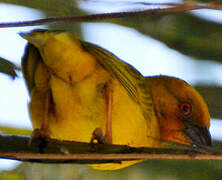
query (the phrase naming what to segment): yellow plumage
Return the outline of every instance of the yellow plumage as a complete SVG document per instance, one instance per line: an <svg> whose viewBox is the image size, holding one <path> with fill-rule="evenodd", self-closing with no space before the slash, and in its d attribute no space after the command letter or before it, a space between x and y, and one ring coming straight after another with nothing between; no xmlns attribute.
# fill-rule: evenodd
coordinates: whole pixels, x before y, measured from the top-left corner
<svg viewBox="0 0 222 180"><path fill-rule="evenodd" d="M21 35L29 41L23 60L23 70L25 79L30 93L31 99L29 106L30 114L34 129L41 128L43 119L47 117L48 125L44 133L51 138L74 141L89 142L95 129L100 128L105 133L106 120L107 116L105 89L108 83L112 91L112 144L124 144L136 147L146 146L151 147L158 146L155 138L159 139L159 131L157 119L154 114L149 90L145 85L145 78L131 66L121 61L113 55L105 50L92 44L78 40L72 33L51 31L34 31L30 33ZM130 161L119 164L108 164L94 165L95 168L112 170L125 167L140 161Z"/></svg>

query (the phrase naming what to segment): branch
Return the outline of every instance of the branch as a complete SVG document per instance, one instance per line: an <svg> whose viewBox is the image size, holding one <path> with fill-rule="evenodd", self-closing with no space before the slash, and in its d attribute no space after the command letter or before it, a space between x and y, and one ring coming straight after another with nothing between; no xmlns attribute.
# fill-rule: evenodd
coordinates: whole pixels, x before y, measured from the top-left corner
<svg viewBox="0 0 222 180"><path fill-rule="evenodd" d="M31 146L27 144L31 138L24 136L15 136L17 135L8 136L0 135L0 158L12 159L16 160L33 162L52 163L79 163L83 164L98 163L105 163L110 162L117 163L121 163L122 160L159 159L222 159L222 153L209 148L194 148L189 146L183 145L177 145L177 149L167 148L137 148L131 147L124 145L113 145L93 144L77 142L65 141L61 141L50 139L46 139L45 141L39 140L34 140Z"/></svg>
<svg viewBox="0 0 222 180"><path fill-rule="evenodd" d="M202 4L196 3L176 4L171 7L167 8L160 8L144 10L143 11L125 12L106 13L87 15L80 16L62 17L57 17L47 18L30 21L12 22L0 23L0 27L16 27L31 26L51 24L57 24L75 22L86 22L99 21L109 19L121 18L128 17L134 17L138 16L160 14L175 13L193 10L202 9L221 9L222 7L222 3L218 2L219 3L208 3ZM163 4L161 5L169 5L167 4L161 3Z"/></svg>

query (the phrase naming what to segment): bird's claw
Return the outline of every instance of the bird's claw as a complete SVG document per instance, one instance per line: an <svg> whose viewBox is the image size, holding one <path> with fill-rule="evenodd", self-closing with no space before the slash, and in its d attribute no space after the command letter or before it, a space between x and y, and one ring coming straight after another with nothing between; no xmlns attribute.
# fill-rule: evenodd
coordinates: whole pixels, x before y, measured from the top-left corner
<svg viewBox="0 0 222 180"><path fill-rule="evenodd" d="M101 129L99 128L97 128L93 131L92 136L90 142L92 144L93 144L95 140L100 144L106 144L106 142Z"/></svg>
<svg viewBox="0 0 222 180"><path fill-rule="evenodd" d="M36 129L33 131L28 144L30 147L33 143L33 142L37 140L40 141L40 144L45 144L47 139L49 138L49 135L42 129L36 128L38 129Z"/></svg>

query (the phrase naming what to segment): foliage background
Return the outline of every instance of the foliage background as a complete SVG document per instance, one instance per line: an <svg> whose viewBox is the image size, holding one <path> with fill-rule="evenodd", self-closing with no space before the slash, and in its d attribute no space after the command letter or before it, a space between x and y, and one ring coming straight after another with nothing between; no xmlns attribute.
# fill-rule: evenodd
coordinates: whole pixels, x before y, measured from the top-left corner
<svg viewBox="0 0 222 180"><path fill-rule="evenodd" d="M222 68L221 64L222 60L222 35L222 20L214 16L208 17L213 13L221 16L221 11L210 11L200 10L198 11L187 12L172 14L143 16L103 21L100 24L94 23L87 24L75 23L63 25L57 25L43 26L44 28L57 29L61 29L73 31L80 37L103 46L116 54L124 60L129 59L131 63L139 69L144 75L159 74L168 74L180 77L193 84L202 94L206 99L209 106L212 118L221 119L222 115L221 107L222 99L221 91L222 79ZM56 165L29 163L22 163L12 170L0 172L0 179L34 179L36 180L53 179L126 179L195 179L199 178L206 179L220 179L222 176L222 163L219 161L195 161L161 160L152 160L121 170L111 172L107 171L95 171L84 165ZM0 6L7 8L6 4L22 6L33 9L24 9L24 11L29 11L34 14L38 14L34 18L60 16L81 15L98 12L103 12L133 10L136 8L147 8L147 6L131 5L128 0L125 3L119 2L88 0L83 1L67 0L37 0L33 1L21 0L0 0ZM0 91L2 101L0 103L4 104L4 96L8 102L8 96L12 96L12 100L9 102L12 107L7 113L11 119L17 119L17 113L11 116L9 112L15 112L13 108L18 108L12 105L14 97L19 96L16 92L18 80L12 81L7 78L8 83L13 83L13 91L8 90L7 94ZM151 48L149 51L138 44L132 46L136 41L129 42L121 36L120 32L124 33L130 31L129 35L134 36L129 40L138 39L138 43L143 43L142 39L149 40L148 46ZM120 49L117 44L111 45L110 40L104 40L103 44L96 38L103 39L104 34L107 36L111 36L114 42L125 41ZM0 30L0 34L9 31L15 32L37 28L32 26L31 28L9 29ZM9 21L18 21L20 17L16 10L17 6L14 6L14 13L15 17ZM2 126L1 132L12 132L12 129L8 129ZM3 17L8 15L3 12L0 15L0 21L4 21ZM152 50L152 46L160 48L156 54ZM0 52L4 50L5 45L0 43ZM18 51L22 54L24 47L18 47ZM28 118L27 112L22 111L27 117L25 120L28 125ZM4 65L1 69L2 62L0 63L0 69L6 70ZM9 43L13 44L13 40L9 38ZM197 76L190 76L190 71ZM13 61L9 54L7 59ZM0 108L0 114L3 113L3 108ZM0 123L3 124L4 119L0 119ZM23 107L28 101L23 101ZM220 148L220 142L217 142L218 148ZM158 61L159 57L165 60ZM211 2L204 0L198 2ZM21 75L18 71L19 77L21 80ZM138 51L139 46L142 50ZM185 0L181 2L190 2ZM172 53L177 55L168 55ZM130 54L134 56L126 56ZM164 70L168 68L168 72ZM17 62L18 67L20 62ZM144 43L144 46L148 44ZM29 17L24 18L29 19Z"/></svg>

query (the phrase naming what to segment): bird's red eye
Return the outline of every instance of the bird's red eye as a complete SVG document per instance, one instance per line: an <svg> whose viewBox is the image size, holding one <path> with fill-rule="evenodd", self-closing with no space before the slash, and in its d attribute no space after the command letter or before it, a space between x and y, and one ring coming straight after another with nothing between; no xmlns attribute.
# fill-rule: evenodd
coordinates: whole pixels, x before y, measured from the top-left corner
<svg viewBox="0 0 222 180"><path fill-rule="evenodd" d="M192 108L190 103L184 102L186 103L182 103L180 106L180 110L182 114L183 113L185 115L190 115L191 114Z"/></svg>

